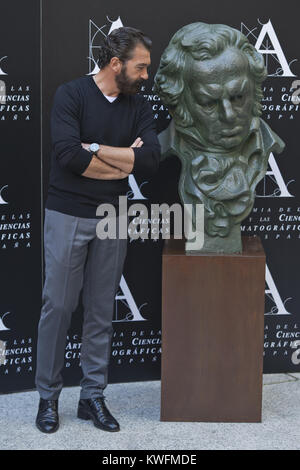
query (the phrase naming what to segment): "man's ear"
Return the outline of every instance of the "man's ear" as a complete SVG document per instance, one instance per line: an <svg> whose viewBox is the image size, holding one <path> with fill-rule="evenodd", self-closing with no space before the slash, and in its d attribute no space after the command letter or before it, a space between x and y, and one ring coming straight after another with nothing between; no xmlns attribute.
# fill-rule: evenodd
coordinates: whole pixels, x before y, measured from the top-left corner
<svg viewBox="0 0 300 470"><path fill-rule="evenodd" d="M122 67L122 63L118 57L112 57L110 61L110 66L116 74L120 72Z"/></svg>

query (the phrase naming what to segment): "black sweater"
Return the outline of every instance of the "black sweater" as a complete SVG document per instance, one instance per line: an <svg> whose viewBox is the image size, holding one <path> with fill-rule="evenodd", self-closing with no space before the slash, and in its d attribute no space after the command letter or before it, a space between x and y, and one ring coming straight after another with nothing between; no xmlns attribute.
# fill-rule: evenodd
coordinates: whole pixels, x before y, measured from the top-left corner
<svg viewBox="0 0 300 470"><path fill-rule="evenodd" d="M51 115L51 136L52 142L51 165L48 194L45 207L54 210L79 217L96 218L96 210L98 205L102 203L110 203L118 206L118 195L125 195L128 190L128 178L117 180L101 180L82 176L92 158L92 154L81 147L81 142L88 143L94 143L118 147L130 147L137 137L141 137L144 143L142 147L133 148L135 156L132 175L146 179L155 173L158 169L160 157L160 145L157 137L154 118L151 107L141 95L125 95L120 93L116 99L111 103L107 100L94 81L92 76L84 76L63 84L58 87L55 93Z"/></svg>

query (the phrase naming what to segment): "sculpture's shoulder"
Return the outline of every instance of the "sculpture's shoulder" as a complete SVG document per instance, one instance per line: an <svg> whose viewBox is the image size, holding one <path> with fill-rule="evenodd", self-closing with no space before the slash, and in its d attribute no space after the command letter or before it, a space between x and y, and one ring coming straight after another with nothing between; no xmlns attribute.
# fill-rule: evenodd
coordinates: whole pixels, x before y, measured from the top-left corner
<svg viewBox="0 0 300 470"><path fill-rule="evenodd" d="M267 152L271 152L280 153L284 150L285 146L285 144L281 138L276 134L264 120L260 118L259 121L259 130L264 147L265 151Z"/></svg>
<svg viewBox="0 0 300 470"><path fill-rule="evenodd" d="M176 155L178 156L175 146L175 127L172 119L168 127L158 134L158 138L160 143L161 149L161 160L163 160L172 155Z"/></svg>

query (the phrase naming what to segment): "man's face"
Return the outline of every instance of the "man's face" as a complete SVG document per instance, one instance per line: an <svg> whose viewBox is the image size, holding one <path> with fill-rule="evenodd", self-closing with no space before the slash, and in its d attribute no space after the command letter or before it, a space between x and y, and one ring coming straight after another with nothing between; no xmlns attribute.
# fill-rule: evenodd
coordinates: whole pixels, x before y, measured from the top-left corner
<svg viewBox="0 0 300 470"><path fill-rule="evenodd" d="M217 57L200 62L193 59L188 81L189 89L185 93L186 103L194 121L194 126L199 129L206 142L213 147L229 150L238 147L248 135L250 124L253 117L254 91L254 84L249 75L247 58L237 48L228 48Z"/></svg>
<svg viewBox="0 0 300 470"><path fill-rule="evenodd" d="M143 82L148 79L148 74L147 69L151 63L150 58L150 54L148 50L141 45L137 45L134 50L132 59L128 60L122 67L121 71L115 78L118 87L120 91L125 94L134 94L138 92Z"/></svg>

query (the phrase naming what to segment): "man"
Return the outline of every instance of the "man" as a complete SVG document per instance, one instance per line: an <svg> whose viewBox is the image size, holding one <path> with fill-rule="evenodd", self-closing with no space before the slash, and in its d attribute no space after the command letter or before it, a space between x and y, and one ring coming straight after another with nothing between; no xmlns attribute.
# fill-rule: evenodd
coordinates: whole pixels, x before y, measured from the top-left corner
<svg viewBox="0 0 300 470"><path fill-rule="evenodd" d="M121 277L128 241L120 238L100 240L96 235L96 226L99 220L95 212L100 203L110 203L117 207L119 197L128 191L128 174L148 178L159 168L160 146L157 138L151 107L137 92L148 77L147 69L150 64L151 40L140 31L126 27L114 30L104 41L99 53L99 72L93 76L85 76L60 85L55 94L51 117L52 158L49 189L45 209L44 236L45 262L45 282L43 292L43 302L38 331L36 385L40 398L36 424L39 430L47 433L54 432L59 428L58 399L63 385L61 373L64 363L65 344L72 313L77 307L81 287L84 308L81 353L82 378L78 414L80 419L92 419L96 427L108 431L120 431L119 424L105 405L103 391L107 384L107 375L110 353L114 299Z"/></svg>
<svg viewBox="0 0 300 470"><path fill-rule="evenodd" d="M261 85L267 74L263 57L241 32L225 25L212 25L198 22L185 26L176 32L162 56L159 68L155 78L155 90L168 108L173 119L169 127L159 136L164 156L172 153L178 155L182 162L179 190L182 202L193 205L193 224L195 229L195 207L198 202L204 204L205 216L205 227L204 244L200 251L215 252L238 252L242 249L240 223L250 212L253 206L256 186L266 173L269 155L271 151L281 152L285 146L281 140L260 117L262 92ZM189 242L185 245L188 251Z"/></svg>

